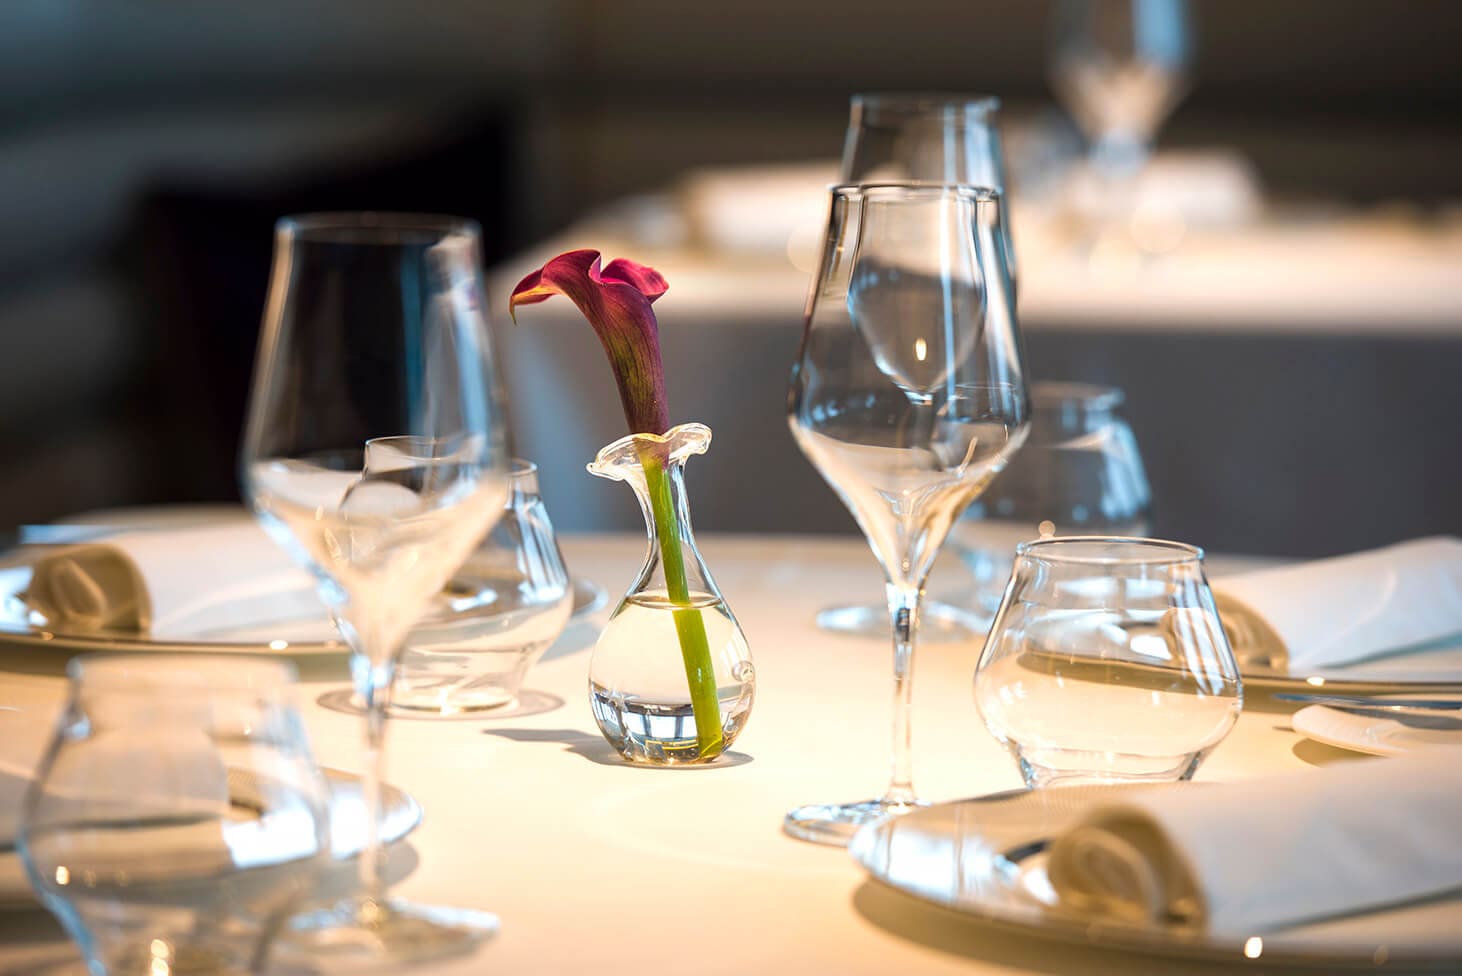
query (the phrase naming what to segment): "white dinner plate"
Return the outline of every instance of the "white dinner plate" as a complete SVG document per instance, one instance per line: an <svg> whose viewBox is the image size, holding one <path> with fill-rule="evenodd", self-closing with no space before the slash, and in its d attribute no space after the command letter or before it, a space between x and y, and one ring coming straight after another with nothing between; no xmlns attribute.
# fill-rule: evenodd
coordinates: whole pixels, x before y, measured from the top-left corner
<svg viewBox="0 0 1462 976"><path fill-rule="evenodd" d="M1089 807L1124 790L1161 788L1149 786L1078 786L1034 791L1018 791L933 806L865 828L856 835L849 850L874 879L914 897L972 917L987 924L1042 938L1185 958L1217 959L1239 966L1253 965L1252 959L1317 966L1381 968L1378 961L1403 969L1432 968L1455 972L1456 960L1462 957L1462 899L1438 900L1288 928L1254 937L1227 937L1162 925L1100 919L1060 906L1044 870L1047 844Z"/></svg>
<svg viewBox="0 0 1462 976"><path fill-rule="evenodd" d="M1396 756L1425 749L1462 747L1462 710L1451 716L1435 713L1405 714L1381 710L1351 710L1312 704L1297 711L1291 718L1293 730L1308 738L1332 746L1379 756Z"/></svg>
<svg viewBox="0 0 1462 976"><path fill-rule="evenodd" d="M333 856L339 861L358 854L364 845L365 824L358 777L338 770L324 769L324 773L331 792L331 844ZM403 838L420 824L422 813L419 804L408 793L388 784L382 784L380 833L386 844ZM0 911L36 907L37 900L26 878L19 854L13 846L0 848Z"/></svg>
<svg viewBox="0 0 1462 976"><path fill-rule="evenodd" d="M188 638L160 639L133 631L70 631L46 623L25 601L34 561L49 545L73 543L103 537L110 529L144 530L179 529L247 520L251 517L238 507L205 505L113 510L75 517L65 525L22 527L20 540L33 542L0 554L0 642L70 653L93 650L172 653L203 650L209 653L275 654L287 657L341 656L348 651L322 607L319 618L213 631ZM601 610L608 595L592 581L574 578L572 619ZM456 595L443 619L467 618L481 612L495 599L490 585L482 585L476 601Z"/></svg>

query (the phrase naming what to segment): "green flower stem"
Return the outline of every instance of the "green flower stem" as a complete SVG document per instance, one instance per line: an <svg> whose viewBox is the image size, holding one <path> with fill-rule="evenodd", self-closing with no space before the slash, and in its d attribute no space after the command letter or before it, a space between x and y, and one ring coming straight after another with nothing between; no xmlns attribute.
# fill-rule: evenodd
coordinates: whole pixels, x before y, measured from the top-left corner
<svg viewBox="0 0 1462 976"><path fill-rule="evenodd" d="M678 523L675 515L670 483L661 460L649 452L642 452L641 458L665 576L669 601L681 608L672 611L681 649L696 724L699 753L702 758L713 758L723 752L724 744L715 674L704 623L700 609L692 607Z"/></svg>

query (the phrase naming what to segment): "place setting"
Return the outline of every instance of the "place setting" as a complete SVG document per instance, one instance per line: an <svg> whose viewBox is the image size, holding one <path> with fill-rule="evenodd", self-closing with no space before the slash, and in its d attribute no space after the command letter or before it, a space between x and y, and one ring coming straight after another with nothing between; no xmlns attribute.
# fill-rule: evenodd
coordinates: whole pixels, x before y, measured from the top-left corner
<svg viewBox="0 0 1462 976"><path fill-rule="evenodd" d="M799 342L778 347L776 397L752 396L731 376L765 350L745 318L729 347L696 332L698 277L640 261L679 246L702 270L722 252L631 199L506 259L477 217L362 208L278 214L237 452L237 501L113 506L6 525L0 572L0 969L39 976L315 976L351 972L619 972L665 965L692 973L1086 971L1099 953L1114 972L1459 971L1462 945L1462 542L1440 523L1404 534L1326 531L1345 543L1249 548L1170 516L1222 451L1190 430L1177 354L1130 369L1118 352L1052 361L1035 351L1129 334L1129 322L1026 327L1049 250L1016 244L1027 232L1100 280L1182 265L1181 239L1234 226L1150 173L1156 129L1180 98L1189 61L1186 4L1172 3L1061 6L1051 17L1052 79L1081 128L1043 142L1027 130L1008 166L999 98L978 94L878 91L851 96L841 158L814 196L751 189L741 231L780 208L821 214L816 233L776 239L806 281ZM752 497L794 532L728 531L725 501ZM1066 152L1065 200L1052 216L1050 158ZM538 339L554 368L505 354ZM1143 403L1143 373L1158 373L1167 398ZM1113 45L1143 73L1111 79ZM993 935L1023 947L1014 960L985 952ZM1206 179L1195 187L1245 201L1232 182ZM707 396L732 408L702 417Z"/></svg>

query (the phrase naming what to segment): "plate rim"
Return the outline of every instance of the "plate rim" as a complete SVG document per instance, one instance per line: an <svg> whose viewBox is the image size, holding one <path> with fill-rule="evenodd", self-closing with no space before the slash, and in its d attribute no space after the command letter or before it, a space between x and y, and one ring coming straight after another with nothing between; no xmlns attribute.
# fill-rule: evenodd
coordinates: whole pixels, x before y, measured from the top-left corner
<svg viewBox="0 0 1462 976"><path fill-rule="evenodd" d="M1343 740L1312 728L1302 728L1300 723L1308 724L1308 719L1304 717L1308 712L1312 716L1323 713L1361 718L1357 714L1321 703L1314 703L1301 708L1291 715L1291 726L1295 732L1308 739L1329 746L1366 755L1393 758L1421 751L1416 747L1387 746L1379 742L1352 740ZM1437 748L1462 748L1462 731L1458 732L1459 743L1455 746L1438 744ZM1393 721L1383 716L1378 715L1370 717L1372 722Z"/></svg>
<svg viewBox="0 0 1462 976"><path fill-rule="evenodd" d="M44 904L30 885L16 844L12 842L5 846L0 846L0 912L19 911L45 908ZM381 787L382 800L394 796L400 808L399 819L381 817L381 825L393 824L400 827L399 832L382 834L382 842L387 845L401 842L419 828L424 818L424 812L420 803L411 793L389 782L382 782ZM329 787L339 783L359 783L362 779L359 775L333 767L322 766L319 771ZM331 860L336 863L344 863L358 857L359 850L340 856L334 855L332 838Z"/></svg>

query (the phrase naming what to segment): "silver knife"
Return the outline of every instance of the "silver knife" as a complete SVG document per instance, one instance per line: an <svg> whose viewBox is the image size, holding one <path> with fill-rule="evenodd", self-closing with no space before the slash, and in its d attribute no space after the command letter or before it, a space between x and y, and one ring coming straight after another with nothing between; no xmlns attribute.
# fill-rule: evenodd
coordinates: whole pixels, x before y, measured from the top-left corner
<svg viewBox="0 0 1462 976"><path fill-rule="evenodd" d="M1423 698L1377 695L1340 695L1316 693L1275 693L1273 697L1280 700L1313 704L1320 704L1343 708L1390 711L1395 712L1425 712L1462 713L1462 698Z"/></svg>

